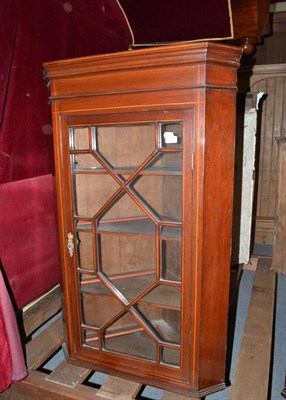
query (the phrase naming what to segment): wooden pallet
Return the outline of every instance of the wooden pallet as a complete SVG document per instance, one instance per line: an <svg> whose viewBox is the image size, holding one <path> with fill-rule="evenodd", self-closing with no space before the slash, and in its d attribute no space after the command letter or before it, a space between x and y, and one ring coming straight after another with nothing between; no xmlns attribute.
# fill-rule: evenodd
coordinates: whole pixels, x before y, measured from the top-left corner
<svg viewBox="0 0 286 400"><path fill-rule="evenodd" d="M0 400L40 400L91 400L97 398L115 400L127 400L134 399L142 389L142 384L135 382L111 376L106 379L100 388L85 385L86 378L93 372L91 370L67 363L64 359L50 374L38 368L53 354L61 347L63 340L63 331L62 320L60 316L44 329L26 345L27 364L29 369L29 376L21 382L13 384L9 389L0 395ZM246 324L238 359L234 380L232 384L230 395L231 400L249 399L254 400L262 400L267 398L272 337L272 326L274 306L275 282L275 273L270 271L271 259L261 259L258 263ZM60 309L60 292L58 288L25 312L23 318L25 331L27 336ZM160 400L184 400L193 398L164 391Z"/></svg>
<svg viewBox="0 0 286 400"><path fill-rule="evenodd" d="M37 400L41 399L46 400L90 400L95 398L124 400L135 399L138 394L142 389L143 385L137 382L126 380L112 376L109 376L99 389L84 384L85 379L94 371L68 363L64 360L50 373L44 372L40 367L61 347L64 338L63 331L63 325L61 315L59 315L46 327L29 342L26 345L26 356L29 373L28 377L24 380L20 382L12 384L11 387L0 395L0 400ZM60 310L60 289L57 288L23 313L23 327L27 337L39 326L40 326ZM161 400L184 400L193 398L164 391Z"/></svg>

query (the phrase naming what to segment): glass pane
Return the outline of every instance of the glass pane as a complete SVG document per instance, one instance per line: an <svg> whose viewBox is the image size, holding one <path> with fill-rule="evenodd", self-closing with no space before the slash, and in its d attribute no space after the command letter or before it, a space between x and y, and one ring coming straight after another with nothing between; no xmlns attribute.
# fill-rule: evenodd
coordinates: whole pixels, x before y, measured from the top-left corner
<svg viewBox="0 0 286 400"><path fill-rule="evenodd" d="M136 297L155 281L155 267L156 263L155 256L155 239L151 237L144 237L136 235L135 237L130 236L112 235L98 235L99 261L99 268L109 279L117 289L127 300L131 301Z"/></svg>
<svg viewBox="0 0 286 400"><path fill-rule="evenodd" d="M135 234L148 235L155 236L155 226L153 222L147 218L134 218L126 219L128 218L116 221L104 221L99 224L98 230L101 232L115 232L123 234ZM166 231L168 234L167 230Z"/></svg>
<svg viewBox="0 0 286 400"><path fill-rule="evenodd" d="M157 348L156 344L145 331L132 317L132 316L128 313L118 321L121 325L120 327L113 325L108 328L104 333L104 344L105 350L109 351L146 359L156 361Z"/></svg>
<svg viewBox="0 0 286 400"><path fill-rule="evenodd" d="M75 154L71 155L72 164L72 168L75 172L88 171L93 170L91 171L102 173L106 173L106 171L91 153L86 153L84 154Z"/></svg>
<svg viewBox="0 0 286 400"><path fill-rule="evenodd" d="M74 128L70 129L70 149L75 150L87 150L90 148L89 145L89 131L88 127L83 127L79 128Z"/></svg>
<svg viewBox="0 0 286 400"><path fill-rule="evenodd" d="M182 152L162 153L161 151L154 159L154 160L147 165L140 174L145 174L172 175L182 175Z"/></svg>
<svg viewBox="0 0 286 400"><path fill-rule="evenodd" d="M99 280L92 276L82 275L80 284L82 312L82 322L83 324L98 328L103 325L107 323L119 312L123 309L122 305L114 296L113 298L109 291Z"/></svg>
<svg viewBox="0 0 286 400"><path fill-rule="evenodd" d="M181 240L181 228L169 226L162 226L161 229L161 238L164 239L173 239L179 241Z"/></svg>
<svg viewBox="0 0 286 400"><path fill-rule="evenodd" d="M84 232L80 231L82 232L77 232L76 237L76 252L77 264L77 268L91 270L95 269L94 268L93 253L93 248L92 233L87 231L88 232Z"/></svg>
<svg viewBox="0 0 286 400"><path fill-rule="evenodd" d="M76 174L74 177L74 204L77 216L93 217L108 200L116 191L119 187L115 180L109 175L87 174Z"/></svg>
<svg viewBox="0 0 286 400"><path fill-rule="evenodd" d="M180 222L182 219L182 177L179 175L158 176L160 175L141 175L132 185L139 197L139 201L145 202L159 216L161 220L172 220Z"/></svg>
<svg viewBox="0 0 286 400"><path fill-rule="evenodd" d="M159 307L148 303L141 302L136 306L138 310L153 328L157 333L161 340L166 342L178 344L180 343L180 311L176 310Z"/></svg>
<svg viewBox="0 0 286 400"><path fill-rule="evenodd" d="M94 128L96 138L95 143L95 150L114 168L118 167L122 168L126 167L132 171L142 163L153 151L155 147L155 129L153 124L140 125L105 126Z"/></svg>
<svg viewBox="0 0 286 400"><path fill-rule="evenodd" d="M161 123L160 126L160 138L159 136L160 141L159 146L162 148L182 148L183 127L183 123Z"/></svg>
<svg viewBox="0 0 286 400"><path fill-rule="evenodd" d="M83 342L84 344L97 349L99 348L98 333L94 331L89 331L85 329L84 328L82 335L83 333Z"/></svg>
<svg viewBox="0 0 286 400"><path fill-rule="evenodd" d="M83 232L87 233L87 232L91 233L92 227L92 218L88 219L82 220L75 220L75 226L77 231L79 232Z"/></svg>
<svg viewBox="0 0 286 400"><path fill-rule="evenodd" d="M181 300L181 290L180 288L162 284L161 284L155 288L140 300L139 304L150 305L158 305L163 308L174 309L180 312Z"/></svg>
<svg viewBox="0 0 286 400"><path fill-rule="evenodd" d="M100 222L105 223L113 222L118 222L121 220L131 219L132 216L135 220L139 217L146 217L146 215L138 206L132 199L129 195L124 192L113 200L113 201L100 217Z"/></svg>
<svg viewBox="0 0 286 400"><path fill-rule="evenodd" d="M115 232L128 235L135 234L150 235L154 236L155 232L155 225L143 211L129 195L125 194L122 196L117 197L114 201L109 204L109 207L104 210L98 221L98 232L106 232L110 233Z"/></svg>
<svg viewBox="0 0 286 400"><path fill-rule="evenodd" d="M161 363L173 366L175 366L179 367L180 365L180 350L173 349L171 348L163 347L162 350Z"/></svg>
<svg viewBox="0 0 286 400"><path fill-rule="evenodd" d="M161 279L179 282L181 281L181 242L173 240L161 240Z"/></svg>

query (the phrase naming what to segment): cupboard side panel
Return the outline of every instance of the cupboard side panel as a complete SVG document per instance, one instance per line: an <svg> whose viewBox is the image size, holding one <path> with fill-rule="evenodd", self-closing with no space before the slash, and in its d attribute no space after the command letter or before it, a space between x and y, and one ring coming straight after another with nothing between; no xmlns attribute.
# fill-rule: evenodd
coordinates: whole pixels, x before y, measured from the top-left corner
<svg viewBox="0 0 286 400"><path fill-rule="evenodd" d="M202 243L201 288L200 299L201 305L200 318L199 357L200 363L199 367L200 379L199 388L208 387L225 381L225 366L229 288L233 199L234 153L235 111L236 92L230 91L208 90L206 94L205 125L205 134L204 141L200 141L204 147L204 170L203 197L202 201L203 207L203 219L196 222L202 225L202 235L199 239ZM199 132L202 138L203 132Z"/></svg>

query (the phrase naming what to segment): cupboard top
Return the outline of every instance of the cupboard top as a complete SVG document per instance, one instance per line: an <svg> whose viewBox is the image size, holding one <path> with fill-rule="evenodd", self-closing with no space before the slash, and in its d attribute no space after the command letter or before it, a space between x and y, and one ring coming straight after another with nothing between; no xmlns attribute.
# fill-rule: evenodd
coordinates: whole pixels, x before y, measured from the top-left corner
<svg viewBox="0 0 286 400"><path fill-rule="evenodd" d="M66 76L77 76L92 73L98 73L110 71L130 70L138 68L146 67L150 68L159 66L172 67L186 64L203 63L207 62L217 64L238 68L242 50L238 47L208 42L197 42L199 43L180 44L125 51L114 53L91 56L61 60L44 63L45 74L48 79L57 79Z"/></svg>
<svg viewBox="0 0 286 400"><path fill-rule="evenodd" d="M236 89L236 74L241 54L241 49L237 47L208 42L196 43L132 50L116 53L100 55L50 62L44 64L46 77L51 83L51 99L109 94L139 92L151 90L155 91L216 86L221 86L227 88Z"/></svg>

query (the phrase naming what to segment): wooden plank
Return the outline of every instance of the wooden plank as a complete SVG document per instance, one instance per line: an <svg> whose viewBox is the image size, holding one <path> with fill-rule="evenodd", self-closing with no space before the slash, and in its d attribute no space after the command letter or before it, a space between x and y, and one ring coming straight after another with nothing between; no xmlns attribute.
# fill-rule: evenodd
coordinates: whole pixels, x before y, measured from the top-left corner
<svg viewBox="0 0 286 400"><path fill-rule="evenodd" d="M100 389L97 393L96 397L100 397L105 399L116 400L122 400L135 399L142 386L142 384L131 381L128 381L117 377L109 376L103 384Z"/></svg>
<svg viewBox="0 0 286 400"><path fill-rule="evenodd" d="M243 270L245 270L256 271L258 262L259 261L259 257L257 256L252 256L249 263L244 265L243 266Z"/></svg>
<svg viewBox="0 0 286 400"><path fill-rule="evenodd" d="M96 398L97 389L82 385L79 385L75 388L71 388L45 380L46 374L43 373L36 370L31 370L29 374L28 378L16 384L14 384L6 391L0 395L1 400L37 400L41 399L46 400L90 400Z"/></svg>
<svg viewBox="0 0 286 400"><path fill-rule="evenodd" d="M285 244L286 240L286 184L285 186L286 178L286 137L281 137L277 139L279 146L279 157L278 162L279 166L278 173L278 191L276 212L277 214L274 227L274 237L273 258L272 269L277 272L281 273L285 275L286 273L286 248Z"/></svg>
<svg viewBox="0 0 286 400"><path fill-rule="evenodd" d="M44 297L43 297L29 308L23 313L23 321L24 329L26 337L27 337L41 325L54 315L60 310L61 306L61 291L59 285L50 292Z"/></svg>
<svg viewBox="0 0 286 400"><path fill-rule="evenodd" d="M234 378L230 390L230 395L229 400L239 400L243 399L260 400L267 400L272 339L273 320L276 276L274 272L270 271L271 259L261 258L258 263L251 297L242 341L240 347Z"/></svg>
<svg viewBox="0 0 286 400"><path fill-rule="evenodd" d="M286 137L286 112L284 111L282 118L281 125L280 137L281 136ZM284 93L285 98L284 96L285 99L286 95L286 79L284 79L283 87ZM284 100L283 103L284 104L285 104ZM283 108L285 109L285 107Z"/></svg>
<svg viewBox="0 0 286 400"><path fill-rule="evenodd" d="M86 377L91 373L91 370L86 368L70 364L69 365L65 359L52 371L52 373L46 377L46 380L62 385L67 387L74 388L79 384L83 382Z"/></svg>
<svg viewBox="0 0 286 400"><path fill-rule="evenodd" d="M258 215L261 216L274 217L274 209L270 210L271 197L274 193L270 193L271 180L273 179L276 183L276 176L272 174L273 163L272 156L273 137L274 113L274 104L276 84L276 78L268 78L266 81L265 93L267 93L267 99L263 105L263 113L265 113L265 121L263 133L264 138L263 145L260 149L260 158L263 151L263 161L261 164L259 161L259 168L258 179L261 183L261 189L259 206ZM276 165L275 161L273 165Z"/></svg>
<svg viewBox="0 0 286 400"><path fill-rule="evenodd" d="M277 201L277 192L278 176L277 171L278 147L275 138L278 136L284 135L286 114L283 99L285 98L286 90L285 65L276 69L275 66L268 66L266 65L254 70L251 78L251 91L264 92L267 96L263 103L261 119L261 127L259 149L259 164L257 194L257 205L256 218L262 220L268 218L275 220L275 209ZM258 224L255 233L255 243L273 243L273 232L267 231L266 232L259 230Z"/></svg>
<svg viewBox="0 0 286 400"><path fill-rule="evenodd" d="M255 221L255 236L254 243L261 244L273 244L274 228L274 217L272 218L263 218L257 217Z"/></svg>
<svg viewBox="0 0 286 400"><path fill-rule="evenodd" d="M29 369L36 368L40 366L43 362L59 348L62 343L63 339L63 323L61 318L59 317L56 321L52 323L30 342L26 345L27 359L27 365Z"/></svg>

